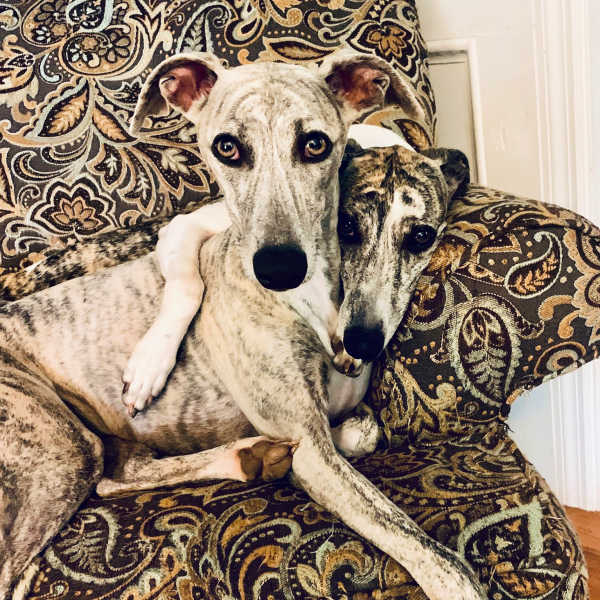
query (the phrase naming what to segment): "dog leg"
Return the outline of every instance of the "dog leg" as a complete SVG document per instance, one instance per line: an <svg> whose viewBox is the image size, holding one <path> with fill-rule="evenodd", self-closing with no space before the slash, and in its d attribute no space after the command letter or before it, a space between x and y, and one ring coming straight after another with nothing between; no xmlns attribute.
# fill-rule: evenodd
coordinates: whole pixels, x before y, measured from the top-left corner
<svg viewBox="0 0 600 600"><path fill-rule="evenodd" d="M136 346L123 374L124 390L122 399L132 417L148 406L152 399L158 396L175 364L178 349L192 320L200 308L204 291L204 284L200 275L198 256L202 244L213 235L226 229L230 223L224 203L218 202L204 206L190 214L177 216L159 232L159 239L156 250L158 260L165 283L160 312L152 326Z"/></svg>
<svg viewBox="0 0 600 600"><path fill-rule="evenodd" d="M349 377L358 377L362 372L364 364L361 360L353 357L345 350L341 337L335 333L331 335L331 343L334 353L332 360L333 364L337 371Z"/></svg>
<svg viewBox="0 0 600 600"><path fill-rule="evenodd" d="M312 411L304 416L307 429L294 453L292 469L296 479L313 499L338 516L351 528L384 551L406 568L431 600L482 600L485 596L474 574L457 555L428 536L399 508L394 504L369 481L352 467L334 448L325 416Z"/></svg>
<svg viewBox="0 0 600 600"><path fill-rule="evenodd" d="M153 399L158 396L175 364L178 349L190 323L199 309L204 292L204 285L198 273L193 279L187 280L178 277L170 279L165 284L160 311L156 320L137 344L123 374L123 395L122 400L132 417L147 407Z"/></svg>
<svg viewBox="0 0 600 600"><path fill-rule="evenodd" d="M69 410L42 376L34 372L16 357L8 355L3 351L0 360L0 371L2 375L0 387L0 531L0 599L9 598L10 590L38 554L75 512L100 478L103 470L103 454L101 441L85 428Z"/></svg>
<svg viewBox="0 0 600 600"><path fill-rule="evenodd" d="M260 436L244 439L222 446L193 454L156 459L147 447L115 438L108 443L107 466L104 477L97 486L97 493L101 496L109 496L210 479L230 479L246 482L256 480L270 481L282 477L289 471L296 446L293 442L271 440L265 437Z"/></svg>

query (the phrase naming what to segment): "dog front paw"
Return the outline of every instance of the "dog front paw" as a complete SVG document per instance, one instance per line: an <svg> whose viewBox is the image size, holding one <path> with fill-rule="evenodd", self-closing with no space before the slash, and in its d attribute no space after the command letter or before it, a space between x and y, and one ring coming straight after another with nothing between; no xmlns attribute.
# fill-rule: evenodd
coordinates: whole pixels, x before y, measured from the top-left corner
<svg viewBox="0 0 600 600"><path fill-rule="evenodd" d="M137 413L146 409L154 398L158 396L164 387L167 379L175 364L177 352L177 347L167 334L151 328L136 346L123 374L123 385L122 402L126 407L130 416L134 417Z"/></svg>
<svg viewBox="0 0 600 600"><path fill-rule="evenodd" d="M335 354L332 360L334 366L337 371L349 377L357 377L361 374L363 367L363 362L359 359L357 359L348 354L344 347L341 339L335 334L331 339L332 347Z"/></svg>

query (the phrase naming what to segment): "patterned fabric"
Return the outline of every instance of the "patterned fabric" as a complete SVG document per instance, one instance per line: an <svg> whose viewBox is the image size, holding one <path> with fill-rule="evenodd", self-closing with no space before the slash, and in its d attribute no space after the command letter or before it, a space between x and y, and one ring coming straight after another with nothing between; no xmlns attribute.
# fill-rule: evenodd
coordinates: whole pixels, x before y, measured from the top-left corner
<svg viewBox="0 0 600 600"><path fill-rule="evenodd" d="M395 589L394 600L426 600L423 594L404 569L352 532L298 490L283 482L253 486L230 482L215 482L102 501L92 497L57 537L44 556L29 600L77 598L135 600L142 598L228 600L262 599L266 600L322 598L349 599L359 590ZM488 432L488 436L429 446L405 446L381 452L357 461L355 465L433 537L459 552L473 565L493 600L537 598L583 600L586 596L581 552L563 510L537 474L508 438Z"/></svg>
<svg viewBox="0 0 600 600"><path fill-rule="evenodd" d="M580 547L557 500L505 433L502 423L513 401L523 391L596 357L600 351L600 231L571 212L472 186L465 198L454 204L446 236L420 283L404 325L375 370L367 409L377 415L385 434L381 452L357 461L356 466L435 538L458 551L472 564L493 600L587 599L586 574ZM426 123L411 123L394 106L366 118L399 130L418 148L428 147L433 139L435 109L414 0L123 0L0 0L0 268L12 270L28 265L47 250L152 217L191 209L218 193L195 148L193 130L173 114L161 120L159 130L135 139L126 131L144 76L165 57L186 49L214 51L229 66L265 59L312 64L344 44L385 58L411 81L427 115ZM231 482L212 482L106 500L90 497L42 556L29 599L201 600L361 598L360 590L388 590L395 599L424 600L424 596L406 572L285 481L254 486Z"/></svg>
<svg viewBox="0 0 600 600"><path fill-rule="evenodd" d="M446 234L419 283L405 322L405 332L399 332L389 345L372 381L371 405L378 411L388 442L393 445L399 440L433 440L464 435L474 428L506 419L511 405L520 394L559 374L570 371L600 355L600 230L584 219L568 210L472 185L467 195L452 205Z"/></svg>
<svg viewBox="0 0 600 600"><path fill-rule="evenodd" d="M188 123L173 114L159 121L157 129L138 138L129 136L128 127L142 82L153 67L170 55L184 50L214 51L229 67L263 59L312 64L344 45L383 57L409 79L426 113L426 122L419 125L405 120L397 106L378 111L366 119L402 130L418 146L428 146L433 135L435 109L414 0L159 0L0 0L0 268L17 269L37 260L45 250L109 230L130 225L142 219L191 209L218 192L195 147L195 133Z"/></svg>
<svg viewBox="0 0 600 600"><path fill-rule="evenodd" d="M587 575L579 542L553 493L507 435L503 423L511 403L524 390L596 357L600 350L600 230L569 211L472 185L465 197L453 203L445 237L420 282L403 329L396 336L376 370L367 407L380 418L386 439L380 452L356 461L354 465L433 537L459 552L474 568L492 600L587 600ZM43 555L29 600L78 598L132 600L155 598L166 600L284 600L316 598L357 599L384 597L359 592L386 589L395 600L425 600L425 596L404 569L352 532L286 481L253 486L230 482L212 482L106 500L91 497Z"/></svg>

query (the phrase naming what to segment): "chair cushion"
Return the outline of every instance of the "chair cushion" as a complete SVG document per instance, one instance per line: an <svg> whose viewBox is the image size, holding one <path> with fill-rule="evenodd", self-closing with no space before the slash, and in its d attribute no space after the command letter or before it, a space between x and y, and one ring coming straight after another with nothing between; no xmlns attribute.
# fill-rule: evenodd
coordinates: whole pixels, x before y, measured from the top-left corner
<svg viewBox="0 0 600 600"><path fill-rule="evenodd" d="M0 8L0 221L0 268L19 269L38 259L45 250L152 217L192 209L218 193L217 186L205 169L194 141L194 129L174 114L161 121L161 131L134 139L127 130L142 83L152 68L166 57L183 50L214 51L229 67L259 60L275 60L306 64L318 61L345 44L361 52L379 54L411 82L426 112L426 121L419 124L406 121L400 108L393 106L370 115L365 120L402 130L416 146L430 144L436 110L425 60L426 53L413 0L387 1L369 4L334 0L301 0L158 2L108 1L23 0Z"/></svg>
<svg viewBox="0 0 600 600"><path fill-rule="evenodd" d="M484 431L491 422L507 419L511 405L521 393L547 380L577 368L600 355L600 230L569 210L478 186L471 186L466 194L452 203L446 233L418 285L404 324L390 344L375 371L368 403L380 419L388 445L404 444L406 440L436 440L465 435L479 427Z"/></svg>
<svg viewBox="0 0 600 600"><path fill-rule="evenodd" d="M144 598L228 600L253 599L267 600L321 598L350 599L360 590L388 590L396 600L421 600L425 597L404 569L368 544L297 489L285 481L251 486L233 482L211 482L103 500L93 496L88 500L43 555L29 600L45 598L136 600ZM499 426L483 435L442 443L417 446L408 444L357 460L354 465L412 517L428 534L457 551L474 567L493 600L540 599L585 599L586 577L580 546L558 502L533 468Z"/></svg>

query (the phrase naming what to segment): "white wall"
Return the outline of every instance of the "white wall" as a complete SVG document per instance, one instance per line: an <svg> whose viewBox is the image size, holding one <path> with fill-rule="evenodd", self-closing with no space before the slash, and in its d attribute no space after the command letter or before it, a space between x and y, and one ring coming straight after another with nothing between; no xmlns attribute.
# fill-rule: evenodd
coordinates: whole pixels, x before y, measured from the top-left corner
<svg viewBox="0 0 600 600"><path fill-rule="evenodd" d="M592 63L591 71L592 75L591 87L592 103L592 189L598 196L598 204L600 204L600 33L600 2L593 0L590 5L590 17L589 21L590 43L590 55Z"/></svg>

